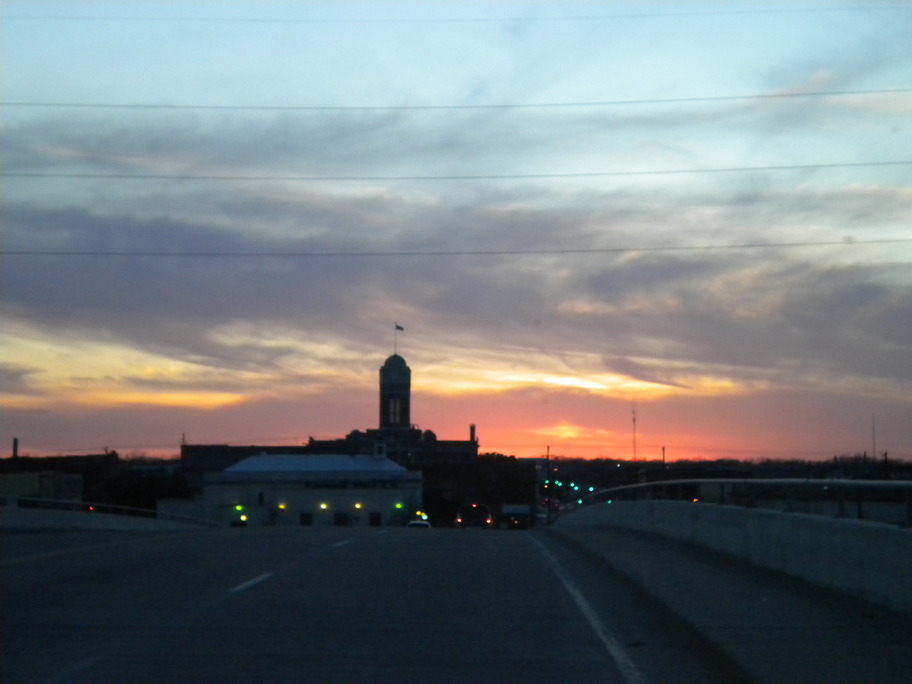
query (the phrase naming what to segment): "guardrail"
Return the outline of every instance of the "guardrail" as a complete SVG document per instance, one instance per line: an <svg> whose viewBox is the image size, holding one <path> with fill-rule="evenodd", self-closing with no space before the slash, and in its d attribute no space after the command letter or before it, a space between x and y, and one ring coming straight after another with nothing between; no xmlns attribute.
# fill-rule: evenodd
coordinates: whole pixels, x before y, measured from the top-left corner
<svg viewBox="0 0 912 684"><path fill-rule="evenodd" d="M864 520L908 527L912 525L912 481L849 480L743 479L690 479L662 481L605 489L586 496L580 501L582 506L620 501L653 500L670 500L760 508L825 516L829 517Z"/></svg>
<svg viewBox="0 0 912 684"><path fill-rule="evenodd" d="M152 519L188 525L193 525L211 527L217 527L217 524L209 520L176 514L161 512L155 510L100 503L7 496L0 496L0 508L11 508L31 510L58 511L100 515L108 515Z"/></svg>

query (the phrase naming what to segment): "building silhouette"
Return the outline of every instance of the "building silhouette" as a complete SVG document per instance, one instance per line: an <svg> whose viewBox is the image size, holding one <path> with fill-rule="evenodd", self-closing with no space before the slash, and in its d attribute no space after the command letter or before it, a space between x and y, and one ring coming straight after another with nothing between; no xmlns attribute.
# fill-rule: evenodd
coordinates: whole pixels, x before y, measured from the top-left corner
<svg viewBox="0 0 912 684"><path fill-rule="evenodd" d="M465 440L440 440L432 430L422 430L411 422L411 370L402 356L394 354L387 358L379 371L379 428L353 431L344 438L332 440L316 440L311 438L306 448L317 453L382 454L394 462L411 469L420 469L433 465L473 463L478 457L478 443L474 425L469 425L469 438Z"/></svg>
<svg viewBox="0 0 912 684"><path fill-rule="evenodd" d="M337 454L382 456L410 470L420 470L432 466L475 463L478 456L478 443L474 425L470 425L468 440L440 440L432 430L422 430L411 422L411 370L402 356L395 353L387 358L379 370L379 423L377 428L354 430L343 438L318 440L311 437L307 444L282 446L268 445L231 446L222 444L181 444L181 462L188 473L200 476L205 472L221 471L251 456L263 454Z"/></svg>

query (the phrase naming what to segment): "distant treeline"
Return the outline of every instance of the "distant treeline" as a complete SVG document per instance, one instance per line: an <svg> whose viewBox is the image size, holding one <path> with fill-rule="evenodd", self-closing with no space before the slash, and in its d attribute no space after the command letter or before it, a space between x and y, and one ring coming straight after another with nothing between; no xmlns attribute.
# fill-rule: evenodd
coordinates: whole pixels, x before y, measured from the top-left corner
<svg viewBox="0 0 912 684"><path fill-rule="evenodd" d="M697 479L724 478L765 479L770 478L889 480L912 480L912 461L892 459L885 454L876 459L864 454L834 456L827 460L776 459L754 460L721 459L711 460L681 460L664 463L660 460L639 461L606 459L550 458L552 478L604 488L675 479Z"/></svg>
<svg viewBox="0 0 912 684"><path fill-rule="evenodd" d="M824 461L798 460L741 460L729 459L678 461L563 458L519 459L512 456L488 453L480 455L475 464L429 468L425 474L426 502L448 514L463 500L475 499L495 503L531 502L536 496L567 501L587 494L590 490L676 479L738 478L751 479L777 478L887 480L912 480L912 462L890 458L886 453L875 459L866 454L840 455ZM155 458L136 453L121 457L113 450L103 454L41 458L25 456L0 460L0 473L57 471L78 474L83 478L83 500L143 508L154 508L158 499L189 498L201 494L201 487L182 467L179 459ZM553 484L547 488L542 487L547 479Z"/></svg>

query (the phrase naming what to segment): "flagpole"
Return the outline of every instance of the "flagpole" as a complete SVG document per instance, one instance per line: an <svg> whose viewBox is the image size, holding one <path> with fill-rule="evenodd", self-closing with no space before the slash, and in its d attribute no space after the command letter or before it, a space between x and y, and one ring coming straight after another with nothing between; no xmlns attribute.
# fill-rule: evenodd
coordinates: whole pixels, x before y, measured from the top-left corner
<svg viewBox="0 0 912 684"><path fill-rule="evenodd" d="M394 321L394 354L398 354L398 331L404 331L404 328Z"/></svg>

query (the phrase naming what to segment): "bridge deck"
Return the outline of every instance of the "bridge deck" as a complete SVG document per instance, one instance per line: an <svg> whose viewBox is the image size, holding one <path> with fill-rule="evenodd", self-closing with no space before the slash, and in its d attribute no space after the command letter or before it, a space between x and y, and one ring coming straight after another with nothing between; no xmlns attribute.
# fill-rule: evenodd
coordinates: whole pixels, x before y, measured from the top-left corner
<svg viewBox="0 0 912 684"><path fill-rule="evenodd" d="M781 684L816 682L840 683L877 682L881 684L908 682L912 673L912 620L725 555L653 535L597 526L551 528L554 534L601 560L608 570L627 579L633 590L645 595L669 613L669 617L692 627L740 672L744 681Z"/></svg>

